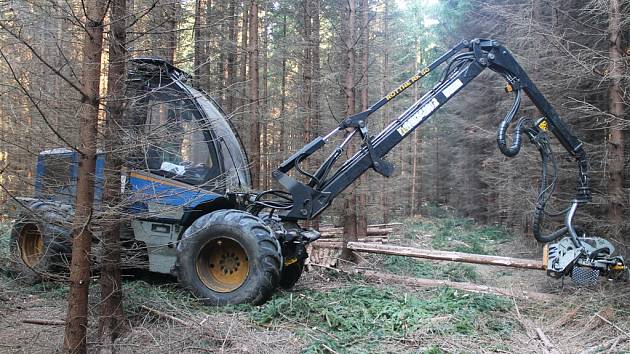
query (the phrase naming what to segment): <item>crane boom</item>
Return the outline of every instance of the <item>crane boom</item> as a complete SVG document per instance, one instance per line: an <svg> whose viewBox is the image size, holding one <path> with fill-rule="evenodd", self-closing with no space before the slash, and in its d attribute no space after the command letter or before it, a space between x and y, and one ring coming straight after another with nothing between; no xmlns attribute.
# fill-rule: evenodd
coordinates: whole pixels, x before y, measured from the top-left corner
<svg viewBox="0 0 630 354"><path fill-rule="evenodd" d="M547 271L550 276L558 277L569 274L579 283L592 283L599 274L617 274L625 270L621 256L611 256L615 248L606 240L589 236L574 225L573 218L578 206L591 201L588 171L588 159L582 143L569 129L549 102L509 51L497 41L489 39L463 40L364 111L346 118L328 134L315 138L283 162L271 175L287 190L262 192L253 199L260 210L267 208L278 210L277 217L286 222L312 219L325 210L336 197L370 168L387 177L392 176L394 166L384 158L387 154L486 69L496 72L507 81L506 91L514 94L514 103L498 127L497 136L498 147L503 154L510 157L517 155L521 146L521 139L523 132L540 152L542 173L532 226L534 237L544 243L555 241L566 235L562 240L549 246L546 257L548 261ZM577 163L577 192L567 208L563 210L564 225L545 235L542 230L543 221L547 215L545 205L555 189L557 168L549 140L550 135L554 136ZM445 65L439 80L428 92L375 136L369 135L368 122L370 116L425 76ZM314 173L307 173L299 164L324 146L330 138L340 132L346 132L346 136ZM518 119L514 125L511 146L507 144L508 129L519 110L523 92L540 111L541 116L535 119L524 117ZM333 172L333 167L351 140L358 135L362 140L361 148ZM288 174L293 169L307 177L307 181L302 182ZM262 201L267 194L272 194L282 199L274 201ZM549 183L550 169L552 177Z"/></svg>

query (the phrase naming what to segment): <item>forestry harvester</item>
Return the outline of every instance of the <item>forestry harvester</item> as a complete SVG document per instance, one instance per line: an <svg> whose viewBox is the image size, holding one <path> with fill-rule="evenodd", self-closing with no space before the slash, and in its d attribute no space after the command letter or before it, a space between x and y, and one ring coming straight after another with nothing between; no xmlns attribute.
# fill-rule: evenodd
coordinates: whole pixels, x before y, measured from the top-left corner
<svg viewBox="0 0 630 354"><path fill-rule="evenodd" d="M497 145L504 155L512 157L518 154L524 134L540 153L542 172L533 218L533 235L539 242L548 243L545 253L547 275L557 278L569 276L579 284L593 284L599 276L618 278L627 273L623 258L614 254L614 247L610 242L592 235L574 224L576 209L590 201L588 162L583 144L569 130L558 114L506 48L493 39L463 40L364 111L346 118L332 131L311 141L285 160L271 175L283 188L252 192L249 164L239 138L222 111L213 100L187 83L189 75L159 59L142 58L131 60L127 86L128 103L125 110L126 144L137 144L139 148L127 157L122 172L122 202L124 209L120 233L125 256L146 260L150 271L175 275L181 283L209 304L262 303L269 299L277 287L290 288L298 281L307 258L306 246L320 237L318 231L301 227L299 223L319 216L337 196L369 169L387 177L392 175L395 167L383 157L485 70L489 69L504 78L515 101L497 129ZM38 279L68 263L72 237L71 225L78 165L78 153L68 149L53 149L38 154L35 196L14 198L12 207L18 216L12 230L11 245L18 271L26 278ZM546 212L545 207L557 184L557 165L549 142L552 135L577 163L577 192L565 210L555 214ZM368 131L370 116L419 80L441 68L441 73L434 87L375 136ZM346 134L315 171L306 171L303 167L310 156L330 143L336 134ZM103 209L104 155L97 157L95 209ZM513 121L525 93L540 112L540 117L523 117ZM543 233L543 219L551 216L564 216L563 225L553 232ZM353 138L361 139L362 145L352 157L339 161ZM94 248L98 249L98 230L94 230ZM508 129L512 124L513 130L508 144Z"/></svg>

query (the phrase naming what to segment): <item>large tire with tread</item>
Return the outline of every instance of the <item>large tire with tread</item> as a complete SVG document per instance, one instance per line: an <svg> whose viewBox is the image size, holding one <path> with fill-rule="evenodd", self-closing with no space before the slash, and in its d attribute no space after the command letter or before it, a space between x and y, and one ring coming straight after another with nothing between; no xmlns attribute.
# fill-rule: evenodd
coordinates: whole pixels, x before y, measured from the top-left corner
<svg viewBox="0 0 630 354"><path fill-rule="evenodd" d="M72 208L67 205L59 205L50 202L38 201L29 205L30 212L26 213L16 221L12 228L10 240L11 268L19 277L20 281L29 284L35 284L52 275L67 271L70 262L72 237L69 225L72 221Z"/></svg>
<svg viewBox="0 0 630 354"><path fill-rule="evenodd" d="M272 230L260 219L244 211L227 209L213 212L198 218L184 233L177 249L176 271L179 282L185 286L194 294L208 304L219 305L247 303L256 305L264 303L271 297L279 281L282 258L279 242L274 236Z"/></svg>

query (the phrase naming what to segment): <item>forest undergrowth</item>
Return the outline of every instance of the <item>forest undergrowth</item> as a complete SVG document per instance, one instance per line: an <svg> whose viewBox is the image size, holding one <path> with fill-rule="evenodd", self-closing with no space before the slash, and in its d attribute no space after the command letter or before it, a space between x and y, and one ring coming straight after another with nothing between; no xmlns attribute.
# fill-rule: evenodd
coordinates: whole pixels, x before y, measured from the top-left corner
<svg viewBox="0 0 630 354"><path fill-rule="evenodd" d="M314 268L307 272L293 290L277 293L269 302L260 306L243 305L222 307L207 307L176 284L174 278L142 274L127 274L124 283L126 309L133 331L116 342L120 352L235 352L374 353L397 352L432 353L491 352L536 352L558 350L563 353L595 352L623 352L630 349L630 315L627 285L608 284L604 281L590 289L577 289L558 281L551 283L542 272L520 274L522 271L489 270L485 267L454 263L422 261L403 257L373 255L365 258L367 265L380 271L400 275L509 286L508 282L529 282L529 288L556 294L559 301L546 303L485 294L474 294L448 288L417 289L394 284L378 284L367 282L361 275L348 272ZM66 305L67 287L61 283L43 283L31 286L21 285L5 267L8 257L8 224L0 225L0 255L3 268L0 277L0 351L21 352L48 352L60 346L62 339L60 327L22 323L27 317L63 321ZM390 242L429 248L489 254L504 254L523 241L500 228L480 226L468 219L446 216L408 219ZM94 281L91 293L91 322L98 316L98 287ZM540 329L552 342L554 348L547 348L535 330ZM91 349L98 350L97 334L89 333ZM29 340L35 334L40 340Z"/></svg>

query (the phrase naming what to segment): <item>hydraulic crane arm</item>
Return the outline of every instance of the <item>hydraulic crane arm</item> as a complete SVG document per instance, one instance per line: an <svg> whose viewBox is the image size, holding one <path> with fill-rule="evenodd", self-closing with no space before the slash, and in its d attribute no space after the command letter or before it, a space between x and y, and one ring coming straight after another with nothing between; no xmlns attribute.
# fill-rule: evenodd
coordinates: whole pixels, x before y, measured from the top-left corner
<svg viewBox="0 0 630 354"><path fill-rule="evenodd" d="M298 151L280 165L273 175L289 192L292 198L292 207L280 213L281 217L287 219L309 219L319 214L330 205L331 201L370 168L383 175L390 176L393 171L393 166L382 158L419 126L428 120L436 110L446 103L483 71L488 68L502 75L508 81L508 89L516 94L516 108L512 110L504 120L503 132L499 134L499 145L503 152L509 155L511 149L505 146L505 133L510 122L518 109L521 92L525 92L540 111L543 117L537 124L552 132L561 143L578 161L580 174L578 194L575 199L581 202L589 200L588 178L587 174L588 162L581 143L568 129L556 112L507 49L494 40L477 39L470 41L463 41L450 50L375 103L365 111L346 118L337 128L324 137L318 137ZM369 116L423 77L445 63L447 64L440 81L420 99L376 136L372 137L368 136L367 121ZM313 175L307 174L311 181L306 185L287 175L287 172L296 167L300 170L298 164L324 145L336 132L353 129L339 147L333 152ZM342 152L357 131L363 139L363 147L334 172L330 174L333 163L340 157ZM538 134L541 130L535 126L529 129L531 134ZM520 130L516 130L514 140L520 144ZM520 123L517 127L522 128L524 123Z"/></svg>
<svg viewBox="0 0 630 354"><path fill-rule="evenodd" d="M615 278L627 273L621 256L613 256L614 248L607 240L589 236L573 227L573 218L579 205L590 201L588 162L582 143L573 135L557 113L508 50L496 41L484 39L461 42L364 111L346 118L333 131L322 137L317 137L286 160L273 172L273 176L287 191L271 190L254 195L251 209L256 215L261 209L270 208L272 216L275 209L280 220L290 223L315 217L327 208L336 197L370 168L387 177L393 173L393 165L384 159L385 155L422 124L484 70L489 69L501 75L507 82L506 91L514 93L514 103L499 125L497 133L498 147L504 155L512 157L519 153L521 145L521 135L525 133L541 154L542 174L532 222L534 237L541 242L551 242L565 236L560 242L549 245L546 257L548 261L547 272L550 276L559 277L570 274L575 281L582 284L592 284L600 274ZM375 136L369 136L367 124L370 115L395 98L402 92L419 80L444 64L441 77L431 90ZM578 180L577 191L569 206L559 213L553 214L545 212L545 205L555 189L557 180L557 166L548 137L550 132L577 161ZM313 174L309 173L300 168L300 163L324 146L329 139L340 131L348 134ZM523 92L527 95L541 113L541 117L535 120L525 117L518 119L514 126L511 146L507 145L507 131L519 109ZM362 148L333 171L333 166L357 132L362 140ZM546 235L541 231L544 216L559 216L564 216L564 226ZM287 174L293 169L307 177L307 182L302 182ZM304 243L312 242L318 236L304 236ZM551 183L548 169L551 165ZM276 199L267 199L271 195Z"/></svg>

